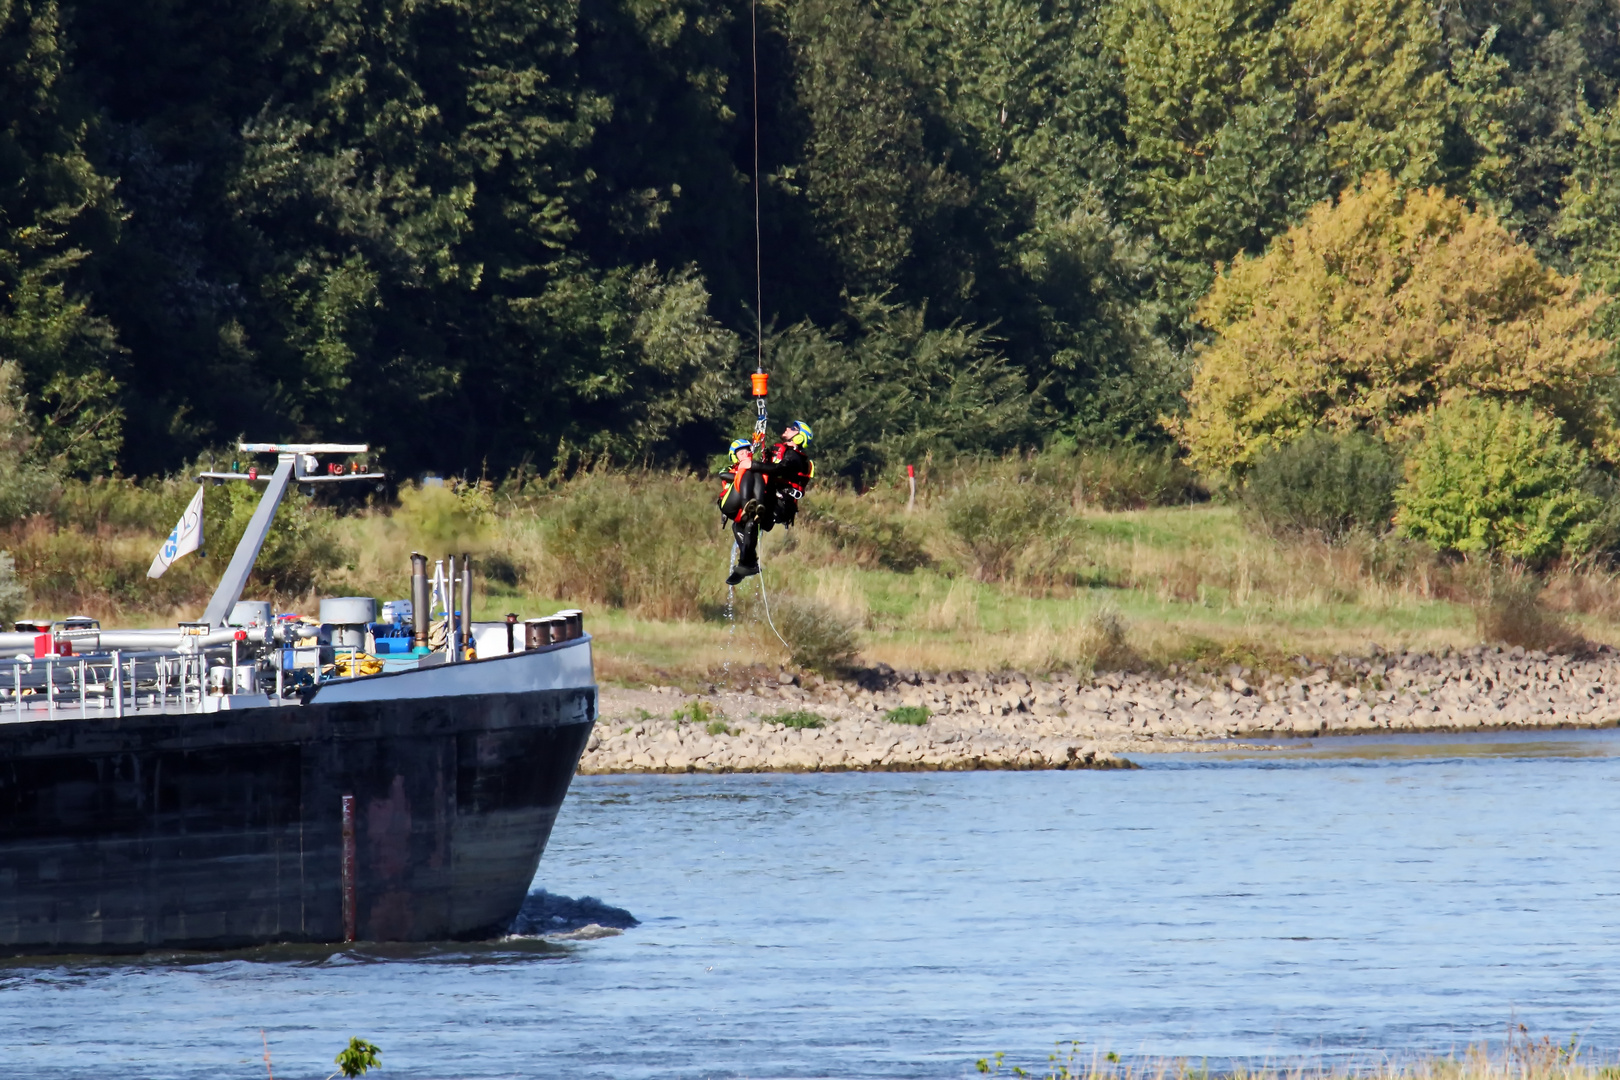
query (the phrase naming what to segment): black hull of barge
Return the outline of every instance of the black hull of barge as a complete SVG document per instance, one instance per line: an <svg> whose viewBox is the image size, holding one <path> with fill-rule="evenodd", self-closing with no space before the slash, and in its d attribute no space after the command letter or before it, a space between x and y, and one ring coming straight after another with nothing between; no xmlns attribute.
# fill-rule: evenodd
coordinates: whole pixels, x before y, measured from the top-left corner
<svg viewBox="0 0 1620 1080"><path fill-rule="evenodd" d="M159 948L220 949L283 942L343 942L342 798L353 795L356 938L375 941L475 940L504 934L522 904L596 717L596 690L590 687L519 693L310 705L197 714L0 724L0 954L127 953Z"/></svg>

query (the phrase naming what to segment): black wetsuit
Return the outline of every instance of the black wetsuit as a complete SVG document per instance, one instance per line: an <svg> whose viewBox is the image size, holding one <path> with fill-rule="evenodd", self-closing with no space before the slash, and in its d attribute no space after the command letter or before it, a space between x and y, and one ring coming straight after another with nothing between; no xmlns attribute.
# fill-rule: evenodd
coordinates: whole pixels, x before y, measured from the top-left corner
<svg viewBox="0 0 1620 1080"><path fill-rule="evenodd" d="M745 470L723 489L719 505L721 510L731 522L738 549L737 565L741 568L758 568L757 544L760 530L768 531L777 524L791 527L796 516L798 500L813 474L813 463L803 451L790 444L778 443L759 454ZM757 503L757 511L752 517L744 517L743 510L751 502Z"/></svg>

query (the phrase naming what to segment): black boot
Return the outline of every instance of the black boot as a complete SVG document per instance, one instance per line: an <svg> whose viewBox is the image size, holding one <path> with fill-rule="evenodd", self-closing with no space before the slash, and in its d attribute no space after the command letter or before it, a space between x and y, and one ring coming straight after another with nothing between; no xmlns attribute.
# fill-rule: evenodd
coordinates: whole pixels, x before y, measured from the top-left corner
<svg viewBox="0 0 1620 1080"><path fill-rule="evenodd" d="M727 580L728 586L735 586L745 578L759 573L758 544L759 527L752 521L738 523L734 527L734 536L736 544L735 564Z"/></svg>

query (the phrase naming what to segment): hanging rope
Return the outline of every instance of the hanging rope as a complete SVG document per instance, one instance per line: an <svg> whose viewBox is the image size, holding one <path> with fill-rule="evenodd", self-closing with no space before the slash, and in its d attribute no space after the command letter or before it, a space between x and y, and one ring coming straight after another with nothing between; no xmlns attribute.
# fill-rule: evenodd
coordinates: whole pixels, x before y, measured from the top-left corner
<svg viewBox="0 0 1620 1080"><path fill-rule="evenodd" d="M780 633L775 626L769 608L767 591L763 578L763 568L761 560L760 564L760 571L757 575L760 585L762 604L768 626L791 655L792 647ZM738 547L734 541L732 548L732 567L735 567L738 554ZM733 597L735 587L732 587Z"/></svg>

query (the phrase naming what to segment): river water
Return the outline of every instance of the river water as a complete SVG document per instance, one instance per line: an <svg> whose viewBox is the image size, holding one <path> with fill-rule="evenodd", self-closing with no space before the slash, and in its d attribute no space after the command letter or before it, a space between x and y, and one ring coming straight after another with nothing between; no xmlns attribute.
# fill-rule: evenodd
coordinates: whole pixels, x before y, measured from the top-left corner
<svg viewBox="0 0 1620 1080"><path fill-rule="evenodd" d="M641 925L600 940L435 948L295 950L131 960L11 961L0 965L0 1074L9 1077L264 1077L261 1029L279 1078L323 1077L350 1034L381 1045L385 1077L964 1077L988 1053L1038 1066L1057 1040L1080 1039L1083 1053L1358 1063L1500 1038L1511 1021L1561 1040L1575 1033L1607 1060L1620 1052L1620 737L1603 732L1511 737L1324 740L1288 751L1142 759L1141 771L601 777L577 779L535 884L554 894L592 896L635 913Z"/></svg>

